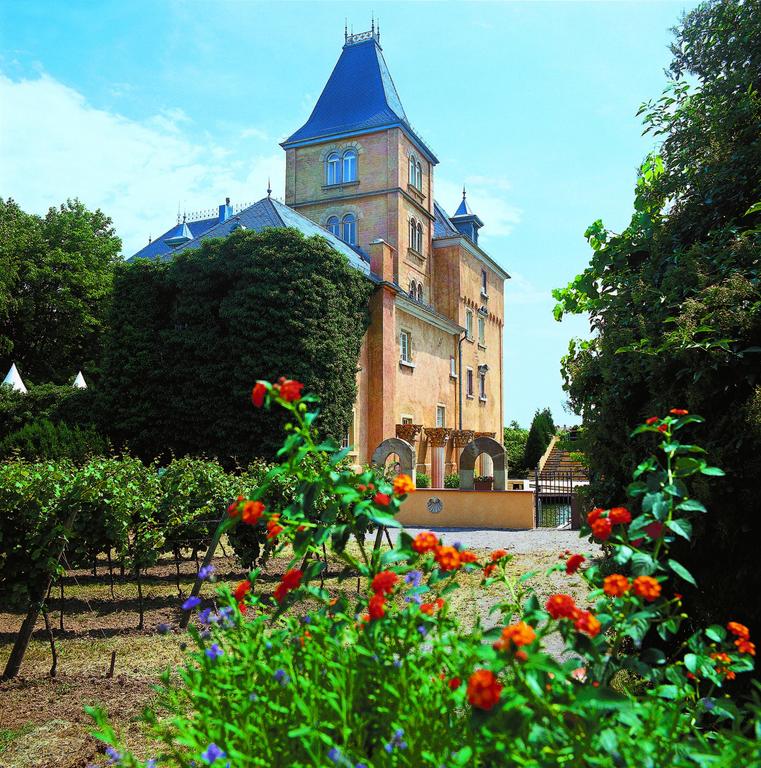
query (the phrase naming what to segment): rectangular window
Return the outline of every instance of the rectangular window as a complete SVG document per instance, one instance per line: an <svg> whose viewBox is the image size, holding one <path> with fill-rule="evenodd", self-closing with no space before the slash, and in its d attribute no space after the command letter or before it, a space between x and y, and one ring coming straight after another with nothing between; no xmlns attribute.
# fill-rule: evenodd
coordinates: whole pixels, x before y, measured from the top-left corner
<svg viewBox="0 0 761 768"><path fill-rule="evenodd" d="M473 368L467 368L466 373L466 395L469 397L473 397Z"/></svg>
<svg viewBox="0 0 761 768"><path fill-rule="evenodd" d="M436 410L436 427L445 427L445 422L446 410L445 406L441 405L437 405Z"/></svg>
<svg viewBox="0 0 761 768"><path fill-rule="evenodd" d="M472 311L468 309L466 312L466 321L465 325L466 329L466 336L469 340L473 338L473 315Z"/></svg>
<svg viewBox="0 0 761 768"><path fill-rule="evenodd" d="M404 416L404 414L401 418L401 423L404 425L412 425L413 423L413 417L411 416Z"/></svg>
<svg viewBox="0 0 761 768"><path fill-rule="evenodd" d="M485 381L485 373L479 373L479 397L482 401L486 399Z"/></svg>
<svg viewBox="0 0 761 768"><path fill-rule="evenodd" d="M485 318L479 315L478 322L478 341L480 345L485 345Z"/></svg>
<svg viewBox="0 0 761 768"><path fill-rule="evenodd" d="M405 331L400 331L400 357L401 361L406 362L411 362L410 355L410 338L409 333Z"/></svg>
<svg viewBox="0 0 761 768"><path fill-rule="evenodd" d="M456 377L456 361L454 356L450 356L450 377Z"/></svg>
<svg viewBox="0 0 761 768"><path fill-rule="evenodd" d="M487 274L486 270L481 269L481 293L484 297L488 295L487 290Z"/></svg>

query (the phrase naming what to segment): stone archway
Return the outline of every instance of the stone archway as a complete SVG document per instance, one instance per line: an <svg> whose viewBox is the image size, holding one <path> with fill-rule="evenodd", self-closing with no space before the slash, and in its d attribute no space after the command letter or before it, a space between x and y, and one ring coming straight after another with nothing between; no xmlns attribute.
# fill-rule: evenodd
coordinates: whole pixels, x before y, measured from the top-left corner
<svg viewBox="0 0 761 768"><path fill-rule="evenodd" d="M389 438L382 441L378 446L372 455L371 464L383 468L389 456L395 454L399 457L399 461L401 468L401 472L410 476L414 483L416 478L416 457L414 447L406 441L399 438Z"/></svg>
<svg viewBox="0 0 761 768"><path fill-rule="evenodd" d="M477 458L484 453L492 459L493 466L494 490L506 490L506 475L505 448L496 440L489 437L477 437L464 448L460 456L460 467L459 471L460 481L460 489L471 491L474 487L474 469Z"/></svg>

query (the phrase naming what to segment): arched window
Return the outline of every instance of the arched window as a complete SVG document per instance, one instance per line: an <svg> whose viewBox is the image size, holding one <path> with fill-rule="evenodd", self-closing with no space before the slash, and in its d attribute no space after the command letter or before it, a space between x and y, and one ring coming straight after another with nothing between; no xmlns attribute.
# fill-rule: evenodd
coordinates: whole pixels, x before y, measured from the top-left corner
<svg viewBox="0 0 761 768"><path fill-rule="evenodd" d="M343 183L357 181L357 153L352 149L345 151L343 158Z"/></svg>
<svg viewBox="0 0 761 768"><path fill-rule="evenodd" d="M417 240L416 233L416 220L413 218L411 218L409 224L409 247L414 250L417 250L416 245Z"/></svg>
<svg viewBox="0 0 761 768"><path fill-rule="evenodd" d="M416 284L415 280L411 280L410 282L409 293L410 298L415 299L416 297Z"/></svg>
<svg viewBox="0 0 761 768"><path fill-rule="evenodd" d="M417 301L422 303L423 299L423 293L422 284L419 283L417 287Z"/></svg>
<svg viewBox="0 0 761 768"><path fill-rule="evenodd" d="M416 175L416 166L414 157L410 156L409 161L409 172L408 176L409 176L408 180L410 185L415 185Z"/></svg>
<svg viewBox="0 0 761 768"><path fill-rule="evenodd" d="M326 223L326 227L334 236L340 237L340 229L339 220L337 216L332 216L328 218Z"/></svg>
<svg viewBox="0 0 761 768"><path fill-rule="evenodd" d="M422 190L422 167L420 162L417 162L415 168L415 180L414 184L418 189Z"/></svg>
<svg viewBox="0 0 761 768"><path fill-rule="evenodd" d="M338 184L340 181L340 176L339 155L336 153L331 153L326 160L326 184L329 185Z"/></svg>
<svg viewBox="0 0 761 768"><path fill-rule="evenodd" d="M343 230L342 239L347 243L351 245L356 245L356 220L354 214L347 214L343 217L342 224Z"/></svg>
<svg viewBox="0 0 761 768"><path fill-rule="evenodd" d="M419 253L423 253L423 229L422 224L418 221L416 229L416 249Z"/></svg>

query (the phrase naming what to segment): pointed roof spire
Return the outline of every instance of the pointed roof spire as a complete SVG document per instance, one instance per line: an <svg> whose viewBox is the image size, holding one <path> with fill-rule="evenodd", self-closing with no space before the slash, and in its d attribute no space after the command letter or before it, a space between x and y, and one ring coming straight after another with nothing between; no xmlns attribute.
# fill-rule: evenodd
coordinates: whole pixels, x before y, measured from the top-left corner
<svg viewBox="0 0 761 768"><path fill-rule="evenodd" d="M73 383L72 387L79 389L87 389L87 385L82 373L80 369Z"/></svg>
<svg viewBox="0 0 761 768"><path fill-rule="evenodd" d="M268 198L271 197L271 191L272 193L271 185L271 181L270 177L268 177L267 196Z"/></svg>
<svg viewBox="0 0 761 768"><path fill-rule="evenodd" d="M455 216L467 216L474 215L467 201L466 196L466 190L465 185L463 185L462 200L454 215Z"/></svg>
<svg viewBox="0 0 761 768"><path fill-rule="evenodd" d="M3 386L10 386L12 390L27 394L27 389L17 370L15 363L12 363L11 367L8 373L2 383Z"/></svg>

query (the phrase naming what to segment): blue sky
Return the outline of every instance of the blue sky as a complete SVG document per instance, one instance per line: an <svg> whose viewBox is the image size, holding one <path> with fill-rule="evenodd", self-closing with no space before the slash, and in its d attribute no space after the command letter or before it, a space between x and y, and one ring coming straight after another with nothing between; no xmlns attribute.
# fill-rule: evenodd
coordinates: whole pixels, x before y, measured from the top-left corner
<svg viewBox="0 0 761 768"><path fill-rule="evenodd" d="M371 12L380 17L383 51L408 116L440 158L435 179L436 197L451 214L466 182L471 206L485 222L480 243L514 276L506 287L505 366L505 418L527 424L536 408L550 406L558 424L578 421L564 410L559 363L571 337L587 333L583 317L554 322L550 289L567 284L589 261L583 230L598 217L614 230L625 226L630 216L636 170L645 154L656 147L652 137L642 137L637 110L642 101L656 97L664 87L671 27L695 4L682 2L614 3L269 2L45 2L0 4L0 195L14 197L25 210L40 212L74 195L112 215L127 256L172 225L179 205L187 211L217 206L228 194L234 202L252 202L264 196L269 175L275 195L283 194L284 154L277 143L305 122L341 50L345 17L357 32L369 29Z"/></svg>

